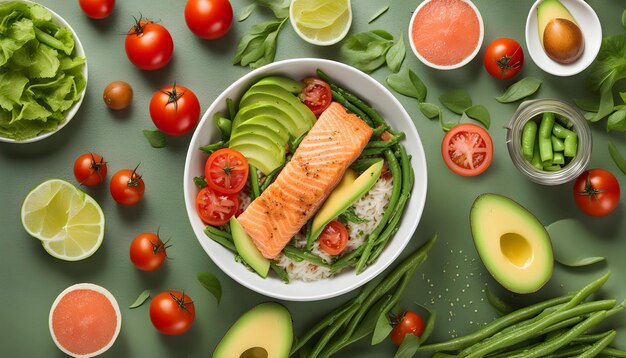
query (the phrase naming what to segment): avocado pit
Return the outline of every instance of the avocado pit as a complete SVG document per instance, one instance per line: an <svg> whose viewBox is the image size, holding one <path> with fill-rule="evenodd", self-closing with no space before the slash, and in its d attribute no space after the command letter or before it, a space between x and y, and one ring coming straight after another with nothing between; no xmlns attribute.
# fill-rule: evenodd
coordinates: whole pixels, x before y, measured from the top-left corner
<svg viewBox="0 0 626 358"><path fill-rule="evenodd" d="M514 265L520 268L526 267L532 263L533 255L532 247L526 238L516 233L505 233L500 238L500 247L503 255Z"/></svg>

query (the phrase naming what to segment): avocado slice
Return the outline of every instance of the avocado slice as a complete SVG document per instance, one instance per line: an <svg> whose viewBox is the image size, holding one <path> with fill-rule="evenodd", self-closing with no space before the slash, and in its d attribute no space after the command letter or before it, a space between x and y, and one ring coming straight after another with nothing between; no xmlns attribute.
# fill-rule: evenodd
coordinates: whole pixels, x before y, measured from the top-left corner
<svg viewBox="0 0 626 358"><path fill-rule="evenodd" d="M545 29L547 25L551 20L559 18L568 20L572 22L577 25L578 24L567 8L558 0L543 0L537 7L537 14L539 37L543 46L543 41Z"/></svg>
<svg viewBox="0 0 626 358"><path fill-rule="evenodd" d="M295 96L286 90L276 85L269 84L267 85L254 85L245 93L240 102L240 108L258 102L265 102L276 103L285 106L284 110L289 112L292 118L304 122L308 129L312 127L316 121L316 118L312 111Z"/></svg>
<svg viewBox="0 0 626 358"><path fill-rule="evenodd" d="M260 102L245 107L239 110L234 119L232 126L234 130L243 123L260 116L265 116L272 117L283 125L288 131L293 138L298 138L301 134L306 132L308 127L301 121L298 121L290 116L289 113L279 107L278 103Z"/></svg>
<svg viewBox="0 0 626 358"><path fill-rule="evenodd" d="M257 131L267 136L271 136L275 138L277 142L283 145L288 142L290 135L288 130L279 122L275 119L269 116L258 116L243 123L237 127L235 131L231 133L232 136L236 136L240 133L251 132L255 132Z"/></svg>
<svg viewBox="0 0 626 358"><path fill-rule="evenodd" d="M329 222L336 218L373 187L381 174L384 161L381 160L373 164L358 177L356 172L351 169L348 169L338 186L334 189L321 208L316 214L313 220L312 227L312 235L314 239L318 237Z"/></svg>
<svg viewBox="0 0 626 358"><path fill-rule="evenodd" d="M550 279L553 269L553 252L550 238L548 232L535 216L522 206L507 197L495 194L481 194L475 201L470 212L470 220L472 236L477 250L485 266L497 282L512 292L523 294L532 293L538 290Z"/></svg>
<svg viewBox="0 0 626 358"><path fill-rule="evenodd" d="M263 278L267 277L270 266L270 261L261 254L247 233L235 217L234 216L230 218L230 227L234 243L238 253L245 261L251 267Z"/></svg>
<svg viewBox="0 0 626 358"><path fill-rule="evenodd" d="M246 159L254 166L266 175L282 165L285 161L285 147L277 147L276 143L269 139L259 134L241 133L243 134L231 138L229 147L238 151L243 154Z"/></svg>
<svg viewBox="0 0 626 358"><path fill-rule="evenodd" d="M258 305L242 315L225 334L216 347L213 353L213 358L257 358L261 357L272 358L285 358L289 357L293 339L293 325L290 313L284 306L276 302L267 302Z"/></svg>
<svg viewBox="0 0 626 358"><path fill-rule="evenodd" d="M299 95L301 92L303 87L302 83L286 77L278 76L269 76L260 80L253 85L253 87L259 85L273 85L278 86L295 95Z"/></svg>

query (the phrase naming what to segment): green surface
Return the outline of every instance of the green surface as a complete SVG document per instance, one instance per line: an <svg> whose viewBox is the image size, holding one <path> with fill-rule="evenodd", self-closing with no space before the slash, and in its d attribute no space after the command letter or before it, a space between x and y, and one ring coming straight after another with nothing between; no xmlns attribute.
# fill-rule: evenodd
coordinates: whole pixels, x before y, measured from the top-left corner
<svg viewBox="0 0 626 358"><path fill-rule="evenodd" d="M0 223L2 246L0 253L0 291L2 295L0 355L16 357L63 357L48 333L48 316L51 303L62 290L77 282L92 282L108 288L119 301L123 318L122 330L115 345L104 357L207 357L234 320L259 302L270 300L237 284L218 269L200 247L192 231L184 209L182 179L185 154L190 136L170 139L168 148L152 149L140 131L153 127L148 114L149 98L156 89L176 81L194 90L204 110L230 83L251 70L231 65L236 39L253 24L261 22L266 12L255 12L247 21L235 24L226 38L216 41L201 41L186 28L183 18L183 1L149 0L118 1L112 17L97 22L84 16L75 0L48 0L40 2L62 15L78 31L89 60L89 80L87 96L75 119L59 133L36 144L0 144ZM570 184L550 188L534 184L517 172L506 151L504 127L518 105L497 103L493 97L500 94L510 83L489 78L478 59L461 69L447 72L428 70L409 51L406 62L429 86L428 101L437 103L436 97L448 90L468 88L475 103L487 105L492 117L491 133L496 152L492 166L478 178L464 178L451 173L440 158L440 143L443 136L439 123L425 119L414 100L397 95L416 123L427 154L429 185L425 211L417 231L404 256L438 231L441 239L429 259L419 270L401 302L404 308L419 302L435 308L439 314L433 341L444 340L455 334L465 333L496 316L484 297L483 288L486 282L498 293L503 293L486 272L472 244L468 219L470 207L477 195L489 191L509 196L533 212L545 224L571 216L590 229L577 239L597 249L592 254L606 256L607 261L586 268L568 269L558 265L551 281L536 295L520 298L504 294L504 299L515 303L533 301L576 288L610 268L614 273L602 294L620 300L626 297L626 232L624 199L614 214L604 218L588 218L574 207ZM146 197L135 207L118 207L108 193L108 184L88 191L102 205L107 221L104 243L95 256L80 262L63 262L49 256L37 240L28 236L19 222L19 208L28 191L46 178L57 177L73 181L72 166L76 156L90 150L103 154L110 164L109 177L120 168L133 168L138 162L146 183ZM163 70L145 73L131 65L124 52L124 33L138 14L157 19L170 30L175 42L174 60ZM197 317L192 329L182 337L161 336L150 324L147 305L131 310L126 307L147 287L155 293L167 289L183 289L195 300ZM526 14L533 1L477 0L485 25L485 43L499 36L515 37L522 43ZM390 1L390 10L369 26L366 21L382 6L379 0L355 0L352 32L381 28L397 35L404 33L417 1ZM135 234L160 228L162 237L171 239L170 260L156 273L136 271L128 257L128 247ZM570 101L585 94L585 73L571 78L557 78L541 72L527 55L522 76L531 75L544 80L537 97L556 97ZM305 44L287 24L279 37L277 59L296 57L337 58L338 46L323 48ZM607 142L609 138L626 154L624 133L606 133L603 122L593 126L594 144L591 166L611 169L626 189L626 177L620 173L608 155ZM284 302L293 315L296 332L301 333L322 315L353 296L354 292L334 299L310 303ZM106 83L119 79L130 82L136 93L130 110L110 113L100 99ZM598 11L605 34L623 33L619 18L625 5L620 1L588 1ZM395 347L387 341L373 348L365 340L338 355L342 357L391 357ZM213 271L223 284L223 298L220 306L195 278L198 271ZM619 348L626 349L623 313L609 320L620 329L616 343ZM380 69L372 75L383 84L389 70ZM248 1L233 0L236 15ZM447 120L459 117L444 109Z"/></svg>

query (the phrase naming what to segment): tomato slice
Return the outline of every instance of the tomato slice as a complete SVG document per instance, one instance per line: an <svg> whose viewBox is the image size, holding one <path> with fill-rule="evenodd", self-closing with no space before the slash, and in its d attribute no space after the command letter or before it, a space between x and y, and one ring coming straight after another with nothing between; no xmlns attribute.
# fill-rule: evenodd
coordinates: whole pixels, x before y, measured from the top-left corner
<svg viewBox="0 0 626 358"><path fill-rule="evenodd" d="M329 107L332 100L332 95L330 87L326 82L318 78L312 77L301 80L304 85L302 90L301 97L302 102L318 117L325 109Z"/></svg>
<svg viewBox="0 0 626 358"><path fill-rule="evenodd" d="M319 240L320 244L320 248L330 255L337 255L343 252L343 251L347 245L348 239L348 232L346 226L338 220L333 220L326 226L320 235Z"/></svg>
<svg viewBox="0 0 626 358"><path fill-rule="evenodd" d="M236 194L222 194L214 191L209 187L204 187L198 194L196 200L196 207L199 215L202 221L207 224L217 226L221 226L227 223L230 219L239 210L239 201Z"/></svg>
<svg viewBox="0 0 626 358"><path fill-rule="evenodd" d="M453 127L445 136L442 143L442 153L443 159L450 170L459 175L464 176L475 176L480 174L486 170L491 163L493 156L493 146L491 137L487 131L481 127L477 125L469 123L464 123Z"/></svg>
<svg viewBox="0 0 626 358"><path fill-rule="evenodd" d="M246 184L248 177L249 167L246 158L239 152L235 150L227 148L222 148L211 154L207 160L205 166L205 178L209 187L220 193L227 194L231 194L238 193Z"/></svg>

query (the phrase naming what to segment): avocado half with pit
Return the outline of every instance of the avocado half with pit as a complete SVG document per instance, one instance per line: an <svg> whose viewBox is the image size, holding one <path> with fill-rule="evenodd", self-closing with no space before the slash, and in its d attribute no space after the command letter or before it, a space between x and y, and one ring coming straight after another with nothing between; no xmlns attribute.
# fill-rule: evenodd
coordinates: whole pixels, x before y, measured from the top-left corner
<svg viewBox="0 0 626 358"><path fill-rule="evenodd" d="M241 316L231 327L217 345L213 354L213 358L285 358L289 357L293 341L293 326L291 316L288 310L280 304L275 302L266 302L258 305Z"/></svg>
<svg viewBox="0 0 626 358"><path fill-rule="evenodd" d="M584 48L584 37L580 28L577 22L568 9L558 0L543 0L537 7L537 14L539 37L542 45L547 55L555 61L564 64L568 64L574 62L582 55Z"/></svg>
<svg viewBox="0 0 626 358"><path fill-rule="evenodd" d="M533 214L516 202L504 196L493 194L482 194L475 201L471 209L470 215L471 231L476 248L484 264L494 279L507 289L513 292L523 294L532 293L540 289L551 277L553 270L553 252L550 237L545 228Z"/></svg>

